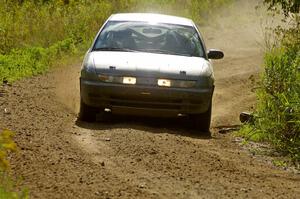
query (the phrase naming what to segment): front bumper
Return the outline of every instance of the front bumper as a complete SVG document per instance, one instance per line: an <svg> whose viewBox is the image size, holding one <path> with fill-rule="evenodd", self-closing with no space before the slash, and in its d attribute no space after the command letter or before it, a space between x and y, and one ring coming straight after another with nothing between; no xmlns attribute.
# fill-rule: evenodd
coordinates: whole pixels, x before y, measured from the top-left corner
<svg viewBox="0 0 300 199"><path fill-rule="evenodd" d="M103 109L104 108L109 108L115 114L138 115L152 116L171 117L175 117L179 114L197 114L206 112L210 108L214 87L203 89L170 88L136 85L129 85L106 83L95 81L87 80L80 78L80 90L81 100L86 104L90 106Z"/></svg>

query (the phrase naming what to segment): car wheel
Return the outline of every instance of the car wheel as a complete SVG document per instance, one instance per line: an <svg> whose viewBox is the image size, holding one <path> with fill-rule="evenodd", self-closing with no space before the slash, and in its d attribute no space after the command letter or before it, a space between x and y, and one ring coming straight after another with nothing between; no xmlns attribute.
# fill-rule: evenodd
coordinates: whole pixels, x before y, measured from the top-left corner
<svg viewBox="0 0 300 199"><path fill-rule="evenodd" d="M80 101L80 106L79 119L86 122L92 122L96 121L96 112L95 108L92 107L87 105L81 100Z"/></svg>
<svg viewBox="0 0 300 199"><path fill-rule="evenodd" d="M193 115L192 117L194 126L199 130L201 130L203 132L209 132L210 130L211 118L211 114L212 106L210 105L207 111L201 114Z"/></svg>

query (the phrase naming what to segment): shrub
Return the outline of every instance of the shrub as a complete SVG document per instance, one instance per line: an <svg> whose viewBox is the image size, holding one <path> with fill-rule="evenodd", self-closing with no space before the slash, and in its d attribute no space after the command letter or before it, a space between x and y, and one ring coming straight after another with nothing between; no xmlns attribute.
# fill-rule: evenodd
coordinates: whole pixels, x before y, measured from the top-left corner
<svg viewBox="0 0 300 199"><path fill-rule="evenodd" d="M273 45L265 55L265 69L261 81L261 88L257 91L258 103L256 111L254 124L249 124L243 127L240 133L251 139L267 141L271 143L280 151L291 156L294 162L300 163L300 17L299 13L300 5L297 1L293 0L286 1L276 0L264 0L270 5L269 9L273 10L282 9L284 16L284 21L289 21L290 26L284 27L278 27L274 30L274 34L280 42Z"/></svg>
<svg viewBox="0 0 300 199"><path fill-rule="evenodd" d="M8 130L4 130L0 132L0 199L24 199L28 198L28 194L26 190L25 189L20 192L14 191L15 187L14 183L10 178L9 173L8 175L9 167L9 162L7 159L8 152L12 152L16 151L16 145L14 141L13 142L13 137L14 133L12 131Z"/></svg>
<svg viewBox="0 0 300 199"><path fill-rule="evenodd" d="M90 0L69 0L69 4L64 4L64 2L60 0L12 0L8 1L4 0L0 0L0 53L2 54L9 53L12 49L36 46L47 48L55 43L68 39L72 39L79 43L83 43L92 36L102 23L112 11L111 3L107 0L98 0L94 1Z"/></svg>
<svg viewBox="0 0 300 199"><path fill-rule="evenodd" d="M257 110L257 117L255 123L256 132L264 135L264 138L272 143L278 150L291 154L294 159L300 161L300 75L299 71L300 61L300 48L298 44L293 46L277 48L266 54L265 61L265 73L263 77L262 87L258 94L258 98L259 100Z"/></svg>
<svg viewBox="0 0 300 199"><path fill-rule="evenodd" d="M60 59L66 53L70 54L76 52L74 45L73 39L66 39L66 40L58 42L54 44L47 48L39 47L31 47L20 49L16 49L12 50L9 54L4 55L0 55L0 82L7 81L11 82L21 78L35 75L40 74L48 70L51 65L56 61Z"/></svg>
<svg viewBox="0 0 300 199"><path fill-rule="evenodd" d="M3 130L0 134L0 171L5 171L9 168L9 164L7 158L7 152L10 151L15 151L16 149L16 145L13 140L12 138L13 136L13 132L9 130Z"/></svg>

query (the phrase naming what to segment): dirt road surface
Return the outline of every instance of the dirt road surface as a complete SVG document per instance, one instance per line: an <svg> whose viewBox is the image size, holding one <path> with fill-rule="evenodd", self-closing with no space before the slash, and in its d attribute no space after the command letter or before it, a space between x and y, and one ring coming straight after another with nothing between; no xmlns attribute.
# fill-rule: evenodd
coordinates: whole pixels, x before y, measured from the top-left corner
<svg viewBox="0 0 300 199"><path fill-rule="evenodd" d="M3 86L4 96L0 97L0 125L15 131L19 152L11 156L12 170L13 174L22 178L21 185L29 189L31 198L187 198L300 198L300 174L278 169L262 159L252 155L242 148L231 134L218 134L219 126L229 126L238 124L238 116L241 111L251 110L255 102L251 77L257 77L262 60L262 52L263 36L261 27L263 15L254 9L255 1L240 1L227 10L219 11L217 17L211 20L211 25L202 28L208 47L222 48L227 56L224 60L215 62L216 91L214 96L213 113L213 122L211 135L200 133L183 126L180 120L167 120L127 117L119 118L114 122L106 124L100 123L90 124L77 121L77 114L79 97L78 82L80 64L76 63L70 66L58 68L45 75L19 81L10 86Z"/></svg>

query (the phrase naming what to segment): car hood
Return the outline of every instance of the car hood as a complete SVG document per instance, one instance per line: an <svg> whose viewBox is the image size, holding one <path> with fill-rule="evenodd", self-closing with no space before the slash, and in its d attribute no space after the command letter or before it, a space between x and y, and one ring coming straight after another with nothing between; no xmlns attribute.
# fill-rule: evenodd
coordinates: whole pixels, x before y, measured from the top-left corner
<svg viewBox="0 0 300 199"><path fill-rule="evenodd" d="M162 75L164 74L175 75L184 74L188 76L213 76L213 70L210 62L203 58L199 57L191 57L174 55L158 54L153 53L133 52L117 52L95 51L90 53L90 57L93 61L96 71L101 71L101 72L109 70L133 72L136 72L146 74L158 74Z"/></svg>

